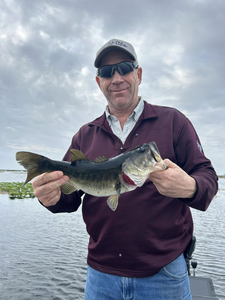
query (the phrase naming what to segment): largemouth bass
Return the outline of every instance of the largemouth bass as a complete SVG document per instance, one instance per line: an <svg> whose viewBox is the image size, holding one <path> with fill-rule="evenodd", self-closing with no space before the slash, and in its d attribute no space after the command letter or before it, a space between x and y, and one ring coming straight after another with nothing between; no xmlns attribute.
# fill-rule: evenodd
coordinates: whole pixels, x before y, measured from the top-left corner
<svg viewBox="0 0 225 300"><path fill-rule="evenodd" d="M107 203L112 210L115 211L117 207L120 194L131 191L143 185L151 172L158 170L162 170L166 169L166 166L160 155L160 154L155 142L150 142L142 145L122 154L109 159L104 156L98 157L94 161L90 161L81 151L74 149L71 150L71 162L59 161L55 161L41 155L29 152L16 152L16 159L27 171L27 178L24 184L28 183L30 180L39 175L46 172L61 171L71 179L69 181L61 186L61 191L65 194L70 194L76 190L80 190L91 195L100 197L109 196Z"/></svg>

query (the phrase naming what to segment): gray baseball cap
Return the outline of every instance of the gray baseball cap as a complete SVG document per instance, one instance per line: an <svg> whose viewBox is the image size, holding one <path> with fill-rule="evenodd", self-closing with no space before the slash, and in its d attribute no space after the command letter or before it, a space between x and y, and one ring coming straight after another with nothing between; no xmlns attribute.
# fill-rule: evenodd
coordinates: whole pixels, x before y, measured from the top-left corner
<svg viewBox="0 0 225 300"><path fill-rule="evenodd" d="M105 55L111 51L116 50L124 51L125 52L129 54L133 59L135 61L138 63L137 56L133 46L129 43L125 41L116 39L112 39L109 41L100 48L96 55L96 56L94 64L95 67L98 68L102 59Z"/></svg>

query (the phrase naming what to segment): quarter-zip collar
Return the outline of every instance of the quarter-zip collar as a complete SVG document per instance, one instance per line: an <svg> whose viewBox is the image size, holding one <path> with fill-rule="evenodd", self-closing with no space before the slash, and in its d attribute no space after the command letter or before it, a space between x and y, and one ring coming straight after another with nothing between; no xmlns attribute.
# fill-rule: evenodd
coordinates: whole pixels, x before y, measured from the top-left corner
<svg viewBox="0 0 225 300"><path fill-rule="evenodd" d="M129 116L124 124L124 126L122 130L121 125L118 119L115 115L111 115L109 109L109 108L107 105L105 112L109 125L113 132L122 142L124 144L128 136L136 124L140 116L143 111L144 107L144 102L142 98L140 96L138 104L135 108L130 116Z"/></svg>
<svg viewBox="0 0 225 300"><path fill-rule="evenodd" d="M154 119L158 118L158 116L155 111L152 105L148 103L144 100L144 109L141 115L140 116L138 121L140 121L146 119ZM90 126L98 126L105 129L106 130L112 132L112 131L108 123L105 112L101 115L101 116L88 124Z"/></svg>

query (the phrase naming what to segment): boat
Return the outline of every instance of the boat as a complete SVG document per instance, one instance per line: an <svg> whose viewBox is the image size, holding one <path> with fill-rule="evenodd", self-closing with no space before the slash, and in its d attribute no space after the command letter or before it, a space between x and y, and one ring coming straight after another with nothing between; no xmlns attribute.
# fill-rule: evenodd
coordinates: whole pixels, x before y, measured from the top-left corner
<svg viewBox="0 0 225 300"><path fill-rule="evenodd" d="M215 290L212 279L208 277L202 277L196 276L196 274L197 262L192 260L192 256L195 249L196 243L196 238L197 237L193 236L184 254L187 266L187 269L189 277L190 286L192 298L194 300L220 300L216 296ZM191 269L192 267L192 271L191 273Z"/></svg>

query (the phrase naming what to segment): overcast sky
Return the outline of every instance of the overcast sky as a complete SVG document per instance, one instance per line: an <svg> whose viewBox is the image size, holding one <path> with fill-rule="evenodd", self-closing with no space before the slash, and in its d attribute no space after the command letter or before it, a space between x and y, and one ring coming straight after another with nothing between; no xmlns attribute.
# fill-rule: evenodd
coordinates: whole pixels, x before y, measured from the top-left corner
<svg viewBox="0 0 225 300"><path fill-rule="evenodd" d="M0 169L22 169L15 160L15 152L22 150L39 153L60 161L71 142L72 137L83 124L98 117L105 109L106 101L95 81L96 70L93 65L96 52L106 42L112 38L122 39L134 44L143 72L143 78L139 94L150 103L175 107L185 114L194 125L202 143L205 154L210 159L218 174L225 174L225 4L225 0L115 0L111 1L91 0L0 0Z"/></svg>

